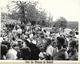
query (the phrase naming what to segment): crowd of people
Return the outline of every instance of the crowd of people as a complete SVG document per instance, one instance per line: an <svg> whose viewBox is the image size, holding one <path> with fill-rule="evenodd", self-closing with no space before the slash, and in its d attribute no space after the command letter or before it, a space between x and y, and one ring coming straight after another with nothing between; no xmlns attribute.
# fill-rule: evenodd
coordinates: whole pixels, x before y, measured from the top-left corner
<svg viewBox="0 0 80 64"><path fill-rule="evenodd" d="M4 60L78 60L78 39L75 34L79 35L78 34L78 32L74 32L76 33L73 35L69 33L70 34L64 34L64 32L62 33L61 31L57 32L50 32L46 30L43 30L41 26L37 25L35 26L19 25L14 25L12 29L13 30L8 31L7 35L3 36L0 37L2 37L1 46L1 59Z"/></svg>

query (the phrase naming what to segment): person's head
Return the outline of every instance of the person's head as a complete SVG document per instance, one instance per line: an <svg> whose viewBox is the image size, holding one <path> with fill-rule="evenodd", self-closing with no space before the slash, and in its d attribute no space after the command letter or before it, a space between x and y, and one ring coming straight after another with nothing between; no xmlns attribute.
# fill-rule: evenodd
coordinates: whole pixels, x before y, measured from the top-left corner
<svg viewBox="0 0 80 64"><path fill-rule="evenodd" d="M51 44L51 40L49 39L47 39L47 43L45 44L50 45Z"/></svg>
<svg viewBox="0 0 80 64"><path fill-rule="evenodd" d="M50 44L54 47L56 47L56 42L54 41Z"/></svg>
<svg viewBox="0 0 80 64"><path fill-rule="evenodd" d="M20 48L21 47L23 46L23 41L21 39L17 39L19 40L17 41Z"/></svg>
<svg viewBox="0 0 80 64"><path fill-rule="evenodd" d="M76 41L74 40L73 39L70 43L70 47L76 48Z"/></svg>

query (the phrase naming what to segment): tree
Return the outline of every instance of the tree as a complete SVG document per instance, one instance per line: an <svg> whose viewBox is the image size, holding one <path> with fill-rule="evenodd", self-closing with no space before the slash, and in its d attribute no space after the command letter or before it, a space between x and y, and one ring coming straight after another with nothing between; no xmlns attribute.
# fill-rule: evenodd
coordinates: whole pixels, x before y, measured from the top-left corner
<svg viewBox="0 0 80 64"><path fill-rule="evenodd" d="M46 15L45 11L39 11L36 7L38 3L39 2L31 2L17 1L13 1L14 4L15 2L14 8L10 10L12 10L11 13L14 15L12 16L16 16L14 17L20 19L21 22L27 24L25 23L31 22L31 24L36 23L38 23L43 24L41 23L46 21ZM8 8L10 11L9 7L9 5ZM11 4L12 4L12 3L11 2ZM10 7L11 7L11 6L10 5ZM16 17L17 16L19 17Z"/></svg>
<svg viewBox="0 0 80 64"><path fill-rule="evenodd" d="M15 17L17 13L18 18L20 18L20 21L25 23L25 12L26 2L20 1L12 1L11 4L13 3L13 5L11 6L10 4L7 6L9 11L10 11L11 14L12 12L12 16ZM10 7L14 7L11 9L10 8Z"/></svg>
<svg viewBox="0 0 80 64"><path fill-rule="evenodd" d="M48 25L49 27L53 25L53 16L50 15L47 19Z"/></svg>
<svg viewBox="0 0 80 64"><path fill-rule="evenodd" d="M39 13L38 23L42 26L46 26L46 23L47 15L45 11L45 10L41 11Z"/></svg>
<svg viewBox="0 0 80 64"><path fill-rule="evenodd" d="M55 23L55 27L61 28L65 29L67 26L67 20L63 17L61 17L58 19L57 20Z"/></svg>

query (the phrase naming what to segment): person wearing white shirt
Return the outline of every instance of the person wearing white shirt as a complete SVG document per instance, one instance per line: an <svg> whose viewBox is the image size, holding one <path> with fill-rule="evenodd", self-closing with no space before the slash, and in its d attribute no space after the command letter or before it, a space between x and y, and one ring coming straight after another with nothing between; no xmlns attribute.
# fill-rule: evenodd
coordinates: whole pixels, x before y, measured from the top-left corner
<svg viewBox="0 0 80 64"><path fill-rule="evenodd" d="M56 43L54 42L55 43L51 43L47 48L46 52L49 56L50 55L51 58L49 59L53 59L55 54L57 53Z"/></svg>
<svg viewBox="0 0 80 64"><path fill-rule="evenodd" d="M17 51L15 49L11 48L10 48L7 53L6 55L6 59L9 60L16 60L17 58Z"/></svg>

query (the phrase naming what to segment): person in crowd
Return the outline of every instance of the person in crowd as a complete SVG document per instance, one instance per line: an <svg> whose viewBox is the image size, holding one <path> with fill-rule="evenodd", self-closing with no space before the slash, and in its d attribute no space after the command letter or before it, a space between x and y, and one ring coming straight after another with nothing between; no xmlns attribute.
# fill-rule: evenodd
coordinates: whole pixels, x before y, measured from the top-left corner
<svg viewBox="0 0 80 64"><path fill-rule="evenodd" d="M15 46L11 46L6 55L6 60L16 60L17 58L17 52L14 47Z"/></svg>
<svg viewBox="0 0 80 64"><path fill-rule="evenodd" d="M60 37L57 37L57 43L58 49L60 49L64 46L65 40L63 36L64 35L60 35Z"/></svg>
<svg viewBox="0 0 80 64"><path fill-rule="evenodd" d="M66 48L63 48L59 50L54 57L54 60L68 60L69 59L68 54Z"/></svg>
<svg viewBox="0 0 80 64"><path fill-rule="evenodd" d="M74 40L73 39L70 43L70 46L68 52L70 61L71 60L77 60L78 58L77 54L77 50L76 45L77 47L77 42Z"/></svg>
<svg viewBox="0 0 80 64"><path fill-rule="evenodd" d="M52 58L53 54L53 46L51 44L51 40L49 39L47 39L47 47L46 45L47 49L46 47L47 59L50 60Z"/></svg>
<svg viewBox="0 0 80 64"><path fill-rule="evenodd" d="M7 45L3 44L1 44L1 59L6 60L6 56L8 49Z"/></svg>
<svg viewBox="0 0 80 64"><path fill-rule="evenodd" d="M30 55L31 57L31 51L29 47L25 44L25 46L24 44L22 48L20 48L21 58L24 60L30 60L31 59Z"/></svg>
<svg viewBox="0 0 80 64"><path fill-rule="evenodd" d="M47 56L46 52L43 46L42 46L40 50L39 56L39 60L46 60L46 56Z"/></svg>

